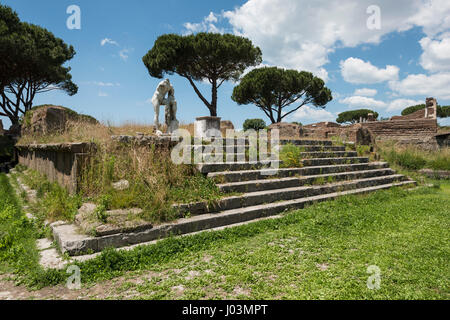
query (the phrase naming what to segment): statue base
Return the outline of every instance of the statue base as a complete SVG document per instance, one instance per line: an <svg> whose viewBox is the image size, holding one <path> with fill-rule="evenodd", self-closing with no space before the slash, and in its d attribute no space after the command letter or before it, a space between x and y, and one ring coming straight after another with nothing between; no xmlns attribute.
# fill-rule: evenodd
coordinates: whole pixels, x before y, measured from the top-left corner
<svg viewBox="0 0 450 320"><path fill-rule="evenodd" d="M195 138L200 138L222 137L220 130L220 123L221 117L205 116L203 117L196 118L196 120L194 124L194 128Z"/></svg>

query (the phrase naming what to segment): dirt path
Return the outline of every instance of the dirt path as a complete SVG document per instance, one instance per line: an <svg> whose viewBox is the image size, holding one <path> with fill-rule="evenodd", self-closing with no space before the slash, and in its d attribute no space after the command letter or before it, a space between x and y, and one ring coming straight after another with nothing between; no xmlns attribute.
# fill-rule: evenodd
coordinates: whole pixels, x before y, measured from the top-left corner
<svg viewBox="0 0 450 320"><path fill-rule="evenodd" d="M72 289L72 290L63 285L48 287L38 290L31 291L22 285L16 286L12 279L12 275L0 275L0 300L27 300L31 299L44 300L75 300L98 299L131 299L134 295L131 289L129 295L126 290L119 293L117 289L121 287L122 283L126 281L132 281L134 280L125 276L117 278L113 280L99 283L87 288L83 288L79 290Z"/></svg>

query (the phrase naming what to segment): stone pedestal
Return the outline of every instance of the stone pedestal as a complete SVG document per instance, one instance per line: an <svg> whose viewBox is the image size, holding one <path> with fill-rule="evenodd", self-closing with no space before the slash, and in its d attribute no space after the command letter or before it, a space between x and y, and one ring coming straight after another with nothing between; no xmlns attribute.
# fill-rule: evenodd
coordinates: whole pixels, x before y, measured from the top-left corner
<svg viewBox="0 0 450 320"><path fill-rule="evenodd" d="M195 137L200 138L222 137L221 136L220 127L220 123L221 117L206 116L197 118L194 124L194 129Z"/></svg>

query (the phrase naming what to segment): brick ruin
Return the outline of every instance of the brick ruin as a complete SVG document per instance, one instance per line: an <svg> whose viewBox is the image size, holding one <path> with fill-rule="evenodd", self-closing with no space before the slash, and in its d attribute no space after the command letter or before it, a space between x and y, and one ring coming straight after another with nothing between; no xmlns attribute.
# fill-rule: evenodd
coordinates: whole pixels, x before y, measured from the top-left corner
<svg viewBox="0 0 450 320"><path fill-rule="evenodd" d="M436 137L438 129L437 120L437 101L433 98L426 98L426 108L420 110L406 116L393 116L390 120L378 121L370 114L368 118L359 123L348 125L342 125L332 122L321 122L303 126L303 135L306 137L312 137L326 139L333 137L338 137L344 140L351 141L361 144L367 144L367 142L372 140L383 141L392 140L402 144L414 144L428 150L433 150L438 148ZM367 139L367 131L373 138Z"/></svg>

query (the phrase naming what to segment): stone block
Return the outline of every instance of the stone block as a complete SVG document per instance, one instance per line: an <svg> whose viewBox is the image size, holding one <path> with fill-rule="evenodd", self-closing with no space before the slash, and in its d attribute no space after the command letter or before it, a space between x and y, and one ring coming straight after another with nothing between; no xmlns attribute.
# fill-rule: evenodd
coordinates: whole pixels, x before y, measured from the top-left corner
<svg viewBox="0 0 450 320"><path fill-rule="evenodd" d="M282 138L300 138L301 134L301 126L297 124L291 123L279 122L281 123L277 123L269 125L268 128L270 130L276 129L279 130L279 137Z"/></svg>
<svg viewBox="0 0 450 320"><path fill-rule="evenodd" d="M196 118L194 125L194 133L195 137L200 138L202 138L221 137L222 135L220 131L220 122L221 118L219 117L205 116L206 117L202 117Z"/></svg>

